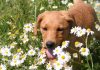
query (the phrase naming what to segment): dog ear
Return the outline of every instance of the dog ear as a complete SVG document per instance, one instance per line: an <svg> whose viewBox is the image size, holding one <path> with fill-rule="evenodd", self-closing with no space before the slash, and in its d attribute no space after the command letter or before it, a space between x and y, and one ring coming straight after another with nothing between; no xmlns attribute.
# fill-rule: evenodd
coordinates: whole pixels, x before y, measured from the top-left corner
<svg viewBox="0 0 100 70"><path fill-rule="evenodd" d="M45 16L48 11L44 11L46 12L40 14L39 16L38 14L37 21L37 22L34 28L33 27L34 35L37 35L38 31L38 30L40 27L41 21L42 21L44 16Z"/></svg>
<svg viewBox="0 0 100 70"><path fill-rule="evenodd" d="M33 27L34 35L37 35L38 29L40 26L41 20L42 22L43 15L41 13L39 16L38 14L37 22L34 28Z"/></svg>
<svg viewBox="0 0 100 70"><path fill-rule="evenodd" d="M75 24L74 18L66 11L60 11L62 15L69 24L70 26L71 27L75 25L74 22Z"/></svg>

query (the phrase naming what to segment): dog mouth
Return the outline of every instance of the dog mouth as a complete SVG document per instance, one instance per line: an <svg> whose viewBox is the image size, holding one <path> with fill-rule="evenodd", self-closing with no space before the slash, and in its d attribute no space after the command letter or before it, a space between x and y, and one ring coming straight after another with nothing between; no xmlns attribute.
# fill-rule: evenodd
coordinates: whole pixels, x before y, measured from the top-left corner
<svg viewBox="0 0 100 70"><path fill-rule="evenodd" d="M53 52L54 48L46 48L45 52L47 56L48 59L55 59L56 57L56 55L53 55Z"/></svg>

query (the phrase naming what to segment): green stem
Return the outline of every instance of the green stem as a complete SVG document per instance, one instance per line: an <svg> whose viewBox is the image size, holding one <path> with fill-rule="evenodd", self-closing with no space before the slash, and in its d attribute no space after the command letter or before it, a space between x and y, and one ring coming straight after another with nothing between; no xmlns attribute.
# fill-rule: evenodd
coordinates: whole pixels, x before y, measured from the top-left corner
<svg viewBox="0 0 100 70"><path fill-rule="evenodd" d="M36 22L37 12L37 7L35 2L35 20Z"/></svg>
<svg viewBox="0 0 100 70"><path fill-rule="evenodd" d="M86 47L87 49L88 45L88 36L86 36L86 42L85 40ZM87 58L86 58L89 69L91 70L91 68L88 61L88 55Z"/></svg>
<svg viewBox="0 0 100 70"><path fill-rule="evenodd" d="M89 67L90 70L93 70L93 60L91 54L90 55L91 60L92 68L90 66L88 60L88 56L87 59L87 63ZM86 49L88 46L88 35L86 38L85 44L86 42Z"/></svg>
<svg viewBox="0 0 100 70"><path fill-rule="evenodd" d="M90 70L92 70L90 66L88 61L88 57L86 58L89 69Z"/></svg>
<svg viewBox="0 0 100 70"><path fill-rule="evenodd" d="M93 69L94 65L93 67L93 61L91 53L90 55L92 66L92 70L95 70Z"/></svg>
<svg viewBox="0 0 100 70"><path fill-rule="evenodd" d="M86 49L88 46L88 35L86 38L85 45L86 43Z"/></svg>

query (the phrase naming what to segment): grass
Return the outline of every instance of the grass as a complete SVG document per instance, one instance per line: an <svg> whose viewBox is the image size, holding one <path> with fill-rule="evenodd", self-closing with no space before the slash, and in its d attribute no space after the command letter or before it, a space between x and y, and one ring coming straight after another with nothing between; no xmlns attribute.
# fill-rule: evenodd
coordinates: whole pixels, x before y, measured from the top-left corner
<svg viewBox="0 0 100 70"><path fill-rule="evenodd" d="M12 45L12 43L14 47L13 49L12 47L11 52L14 56L14 54L19 53L23 51L23 52L21 56L26 53L32 48L38 48L36 47L40 48L41 46L41 37L40 32L37 38L32 34L35 32L27 32L26 34L23 29L26 23L27 24L32 23L34 25L36 22L38 14L39 14L47 10L67 10L68 8L68 4L73 1L71 0L69 0L68 3L64 4L61 3L60 0L55 0L52 2L48 2L48 0L0 0L0 49L6 46L11 47ZM100 68L100 41L96 40L97 41L93 40L88 46L90 50L91 54L89 57L88 55L88 59L87 59L83 57L83 61L84 61L81 66L82 66L81 70L99 70ZM11 59L12 61L13 56L7 57L9 56L3 56L0 52L0 64L2 64L6 65L7 70L29 70L29 67L33 64L34 66L36 62L35 61L35 57L37 57L36 55L31 57L32 56L26 56L28 57L24 59L26 60L21 64L17 66L18 65L12 66L10 64ZM39 70L46 70L45 67L45 65L41 65L36 69ZM24 43L23 41L24 41L28 38L24 37L25 34L27 35L29 40ZM13 44L13 43L14 42L18 43L17 44ZM95 3L96 2L93 2L93 6ZM55 6L58 8L53 8ZM100 17L98 13L98 18ZM89 0L88 3L90 3ZM88 61L88 65L87 63ZM0 70L2 70L1 68Z"/></svg>

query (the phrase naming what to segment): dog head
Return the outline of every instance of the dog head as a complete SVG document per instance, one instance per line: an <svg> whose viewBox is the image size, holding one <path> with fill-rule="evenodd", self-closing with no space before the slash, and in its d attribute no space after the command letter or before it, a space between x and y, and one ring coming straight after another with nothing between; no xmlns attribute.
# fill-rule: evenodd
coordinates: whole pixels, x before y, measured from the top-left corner
<svg viewBox="0 0 100 70"><path fill-rule="evenodd" d="M41 34L42 32L43 45L46 49L47 48L48 57L50 57L51 58L54 56L51 55L51 57L50 56L50 54L52 54L52 53L52 50L57 46L61 45L62 41L69 39L70 31L71 25L72 27L73 19L69 16L67 11L47 11L43 13L38 16L37 20L37 24L35 28L34 27L35 34L37 34L37 30L39 27ZM48 53L50 52L51 52L51 53Z"/></svg>

